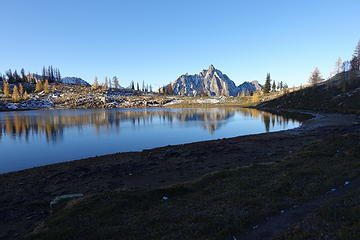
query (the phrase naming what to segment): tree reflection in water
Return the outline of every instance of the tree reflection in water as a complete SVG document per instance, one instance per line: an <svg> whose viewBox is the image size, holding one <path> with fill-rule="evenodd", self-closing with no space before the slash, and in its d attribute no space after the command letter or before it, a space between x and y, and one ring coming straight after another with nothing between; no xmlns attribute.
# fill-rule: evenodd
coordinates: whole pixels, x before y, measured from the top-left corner
<svg viewBox="0 0 360 240"><path fill-rule="evenodd" d="M291 121L293 123L298 121L286 117L272 114L254 109L242 108L189 108L185 109L136 109L87 110L53 110L41 111L19 112L6 112L0 113L0 141L3 136L29 141L31 136L45 136L48 142L56 142L63 139L65 128L77 128L81 131L83 127L93 127L99 135L108 131L120 131L122 122L129 121L134 128L138 128L150 126L155 122L170 124L174 123L197 122L210 133L214 133L218 129L237 113L241 114L244 118L260 119L263 121L266 133L270 131L270 126L280 125L285 126Z"/></svg>

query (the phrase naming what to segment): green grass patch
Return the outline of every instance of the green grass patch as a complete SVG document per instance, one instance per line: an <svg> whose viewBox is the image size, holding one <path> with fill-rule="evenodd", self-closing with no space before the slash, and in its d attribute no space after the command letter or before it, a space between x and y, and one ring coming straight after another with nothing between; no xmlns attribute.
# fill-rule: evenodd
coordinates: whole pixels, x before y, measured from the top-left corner
<svg viewBox="0 0 360 240"><path fill-rule="evenodd" d="M271 164L256 164L231 170L227 170L207 175L193 183L182 184L154 190L122 191L116 191L87 197L70 207L62 209L46 220L43 226L34 233L29 235L24 239L175 239L224 239L262 221L266 217L278 213L282 210L315 198L328 190L356 177L360 176L360 135L347 135L328 138L310 144L299 152L289 155L282 160ZM169 200L162 200L163 196L167 196Z"/></svg>
<svg viewBox="0 0 360 240"><path fill-rule="evenodd" d="M339 199L328 201L310 217L292 227L284 233L280 234L281 235L275 239L280 240L291 240L314 239L328 239L347 240L360 239L360 189Z"/></svg>

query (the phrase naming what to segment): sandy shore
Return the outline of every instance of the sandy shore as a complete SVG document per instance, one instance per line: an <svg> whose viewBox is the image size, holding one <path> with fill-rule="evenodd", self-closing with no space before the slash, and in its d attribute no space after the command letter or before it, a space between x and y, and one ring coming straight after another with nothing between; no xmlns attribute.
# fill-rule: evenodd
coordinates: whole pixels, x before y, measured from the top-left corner
<svg viewBox="0 0 360 240"><path fill-rule="evenodd" d="M49 202L57 196L65 194L80 193L86 195L119 189L154 188L182 182L190 181L200 177L205 174L219 170L261 162L275 161L300 148L311 141L327 136L348 133L355 131L360 131L360 116L337 114L314 114L315 118L305 121L300 128L285 131L245 136L211 141L207 141L181 145L171 146L136 152L113 154L19 171L0 175L0 213L2 217L0 221L0 239L13 239L20 236L36 223L40 221L50 214Z"/></svg>

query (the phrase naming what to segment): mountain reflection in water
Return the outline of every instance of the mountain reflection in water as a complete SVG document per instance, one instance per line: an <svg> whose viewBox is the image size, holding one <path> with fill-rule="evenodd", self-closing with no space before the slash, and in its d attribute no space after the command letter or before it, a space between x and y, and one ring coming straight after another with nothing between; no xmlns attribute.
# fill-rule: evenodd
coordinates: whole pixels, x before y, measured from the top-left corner
<svg viewBox="0 0 360 240"><path fill-rule="evenodd" d="M253 109L237 108L185 108L181 109L169 108L150 108L146 109L108 109L86 110L54 110L11 112L0 112L0 149L3 156L0 160L0 173L72 160L119 152L135 151L164 146L231 137L282 130L296 127L300 125L299 121Z"/></svg>
<svg viewBox="0 0 360 240"><path fill-rule="evenodd" d="M121 129L121 123L127 121L135 128L140 128L152 125L154 121L167 124L196 121L201 123L200 125L210 133L213 133L226 123L226 120L233 117L237 113L241 114L244 118L248 117L254 119L261 119L265 127L266 132L270 132L270 126L281 125L287 125L290 121L294 124L295 120L285 117L254 109L242 108L204 108L200 109L192 108L187 109L160 109L110 110L53 110L25 112L11 112L1 113L0 118L0 139L5 136L17 138L27 141L31 140L31 136L38 135L42 135L46 137L47 141L55 142L64 137L64 129L69 128L77 128L80 130L85 126L90 126L95 129L97 134L109 131L116 131L119 133Z"/></svg>

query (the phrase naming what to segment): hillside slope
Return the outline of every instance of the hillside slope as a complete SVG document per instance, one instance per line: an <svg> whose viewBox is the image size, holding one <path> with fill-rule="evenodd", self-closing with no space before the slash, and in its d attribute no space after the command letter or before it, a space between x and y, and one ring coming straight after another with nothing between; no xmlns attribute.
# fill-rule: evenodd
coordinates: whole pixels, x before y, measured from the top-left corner
<svg viewBox="0 0 360 240"><path fill-rule="evenodd" d="M360 113L360 72L346 72L337 75L334 77L326 81L315 86L305 88L282 96L273 100L257 105L261 108L284 109L299 109L321 111L333 111L347 113Z"/></svg>

